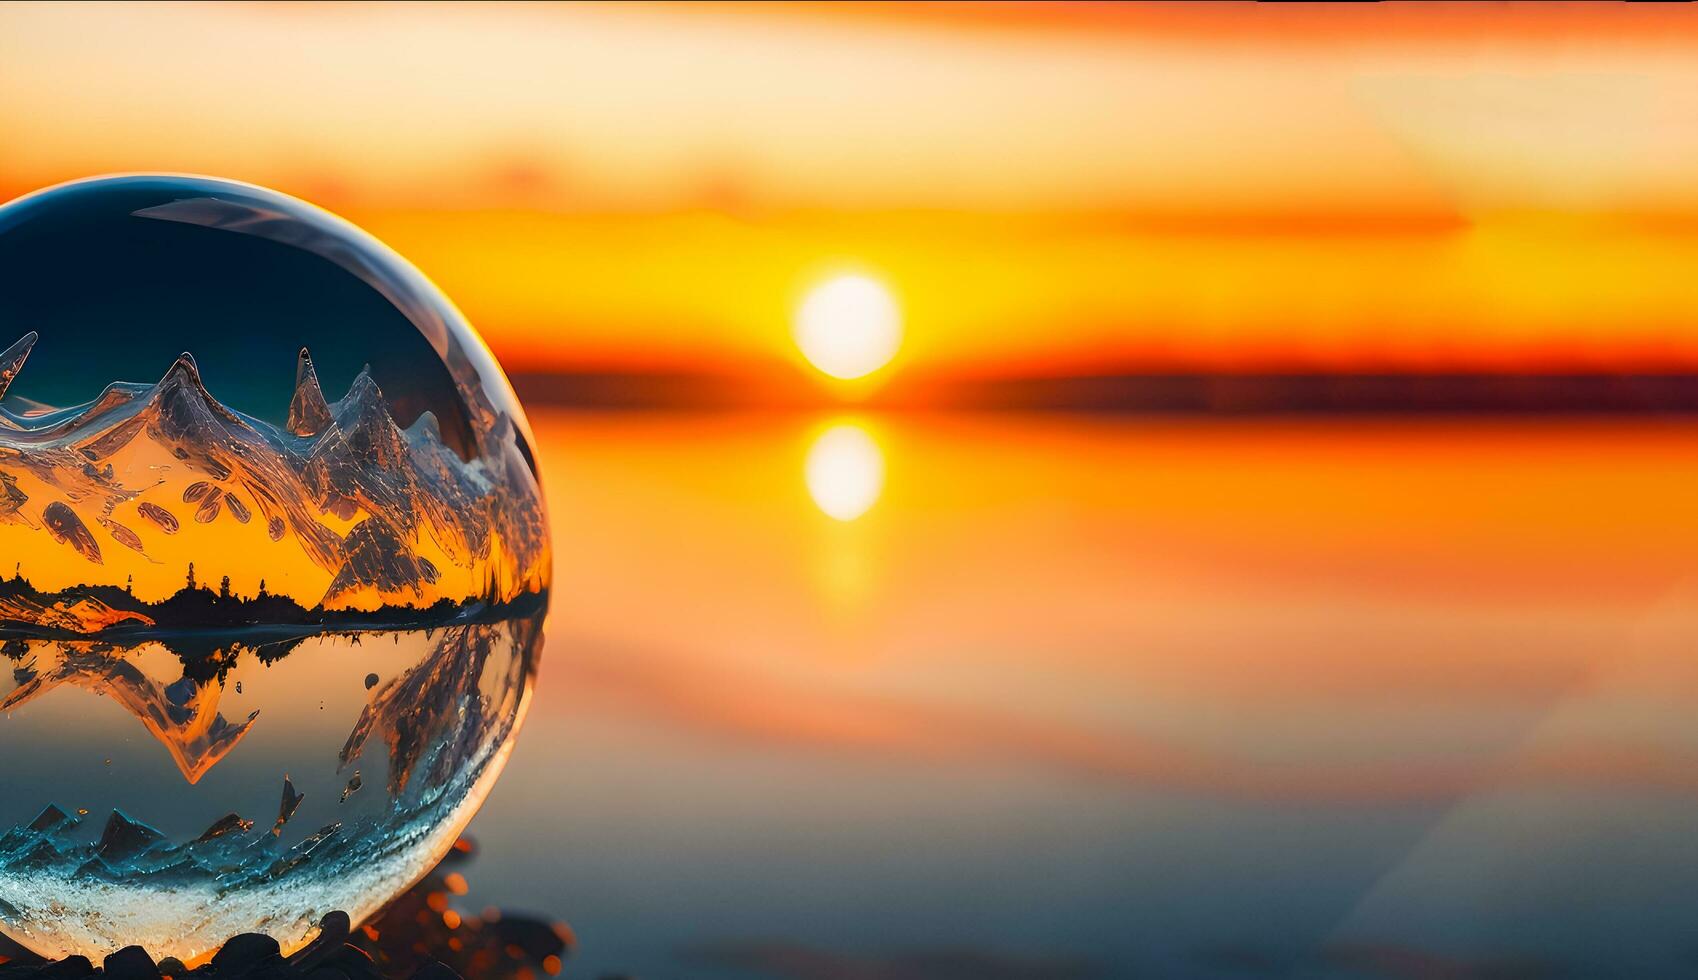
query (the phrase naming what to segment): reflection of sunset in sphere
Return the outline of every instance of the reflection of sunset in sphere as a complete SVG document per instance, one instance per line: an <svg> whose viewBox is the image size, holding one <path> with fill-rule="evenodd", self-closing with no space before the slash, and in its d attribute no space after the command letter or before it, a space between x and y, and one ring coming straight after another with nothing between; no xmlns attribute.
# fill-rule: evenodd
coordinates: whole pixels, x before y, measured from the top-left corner
<svg viewBox="0 0 1698 980"><path fill-rule="evenodd" d="M0 768L0 933L47 957L100 957L131 944L196 965L233 936L262 931L286 953L308 943L331 908L360 923L429 871L451 848L504 767L531 691L550 576L550 541L530 427L498 364L448 300L414 268L363 231L308 204L256 186L190 176L128 175L63 184L0 207L0 375Z"/></svg>
<svg viewBox="0 0 1698 980"><path fill-rule="evenodd" d="M894 297L882 283L863 275L840 275L813 288L803 300L796 314L795 340L809 362L825 374L842 379L861 378L886 365L896 353L901 339L901 316Z"/></svg>
<svg viewBox="0 0 1698 980"><path fill-rule="evenodd" d="M818 438L809 451L805 466L805 479L810 494L818 507L827 515L841 521L851 521L861 516L876 503L882 491L884 480L884 461L882 452L869 434L857 425L846 423L831 427Z"/></svg>

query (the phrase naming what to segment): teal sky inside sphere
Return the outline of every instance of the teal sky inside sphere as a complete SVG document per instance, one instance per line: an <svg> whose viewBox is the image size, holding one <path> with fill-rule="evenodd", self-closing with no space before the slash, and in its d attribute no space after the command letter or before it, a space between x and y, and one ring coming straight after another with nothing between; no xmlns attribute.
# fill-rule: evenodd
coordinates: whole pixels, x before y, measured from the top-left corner
<svg viewBox="0 0 1698 980"><path fill-rule="evenodd" d="M437 417L444 441L464 454L473 439L469 418L448 370L409 309L429 308L431 297L400 296L373 283L370 271L398 265L392 254L346 224L294 199L252 186L198 177L140 176L87 180L39 192L0 210L0 348L33 330L41 334L27 364L6 394L60 408L92 401L111 381L154 383L183 351L193 355L208 389L226 406L274 425L284 424L294 384L298 351L308 348L327 398L337 400L366 364L400 425L408 426L427 410Z"/></svg>

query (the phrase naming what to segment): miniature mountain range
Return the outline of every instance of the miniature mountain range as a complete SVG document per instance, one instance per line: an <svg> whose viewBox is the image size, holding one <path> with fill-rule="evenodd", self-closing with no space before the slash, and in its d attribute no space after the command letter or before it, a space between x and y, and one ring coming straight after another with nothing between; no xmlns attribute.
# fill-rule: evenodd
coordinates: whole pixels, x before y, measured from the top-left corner
<svg viewBox="0 0 1698 980"><path fill-rule="evenodd" d="M439 601L508 600L546 585L548 553L540 490L512 418L494 410L469 370L453 372L477 437L468 459L443 442L436 417L427 410L403 431L369 371L361 371L340 401L326 402L308 351L301 350L285 427L278 428L228 408L208 393L192 356L183 353L155 385L112 383L93 401L75 408L17 414L0 405L0 531L21 528L41 534L42 548L59 548L87 562L90 581L112 581L99 567L127 553L163 599L152 551L169 537L179 553L188 545L209 571L231 562L263 568L265 546L298 548L318 571L275 589L303 608L425 607ZM0 597L0 621L74 632L95 632L125 622L146 625L153 620L142 610L122 611L112 589L86 588ZM36 340L31 332L0 355L0 398L17 375Z"/></svg>

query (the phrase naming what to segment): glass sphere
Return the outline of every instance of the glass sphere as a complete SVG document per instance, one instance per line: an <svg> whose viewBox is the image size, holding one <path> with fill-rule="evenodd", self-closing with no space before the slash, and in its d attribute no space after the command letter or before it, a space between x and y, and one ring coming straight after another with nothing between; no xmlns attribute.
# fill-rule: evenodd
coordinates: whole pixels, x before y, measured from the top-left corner
<svg viewBox="0 0 1698 980"><path fill-rule="evenodd" d="M527 423L507 381L481 341L442 294L399 256L351 225L303 202L258 187L198 177L120 176L64 184L0 206L0 562L0 931L45 956L101 955L132 943L194 965L236 933L267 932L289 950L308 942L323 914L338 908L361 920L426 873L449 849L499 775L529 700L550 576L549 538Z"/></svg>

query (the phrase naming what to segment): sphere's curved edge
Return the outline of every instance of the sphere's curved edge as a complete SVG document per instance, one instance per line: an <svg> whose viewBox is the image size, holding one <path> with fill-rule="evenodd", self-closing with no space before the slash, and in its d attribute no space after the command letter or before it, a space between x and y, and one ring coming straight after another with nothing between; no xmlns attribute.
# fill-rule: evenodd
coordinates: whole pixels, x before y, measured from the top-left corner
<svg viewBox="0 0 1698 980"><path fill-rule="evenodd" d="M329 236L312 242L288 241L284 243L309 250L361 278L410 318L452 370L458 370L456 381L495 392L494 403L519 405L517 394L486 342L473 330L464 314L425 273L383 241L328 208L290 194L240 180L186 172L133 172L107 173L71 179L25 193L0 205L0 215L16 207L25 207L66 191L143 187L151 183L175 181L204 185L205 189L250 195L259 199L284 202L298 210L297 218L320 221L382 260L378 262L366 262L359 251L328 246ZM535 436L523 411L507 413L523 440L525 455L534 461ZM264 235L263 227L231 230ZM428 297L428 302L417 302L412 297Z"/></svg>
<svg viewBox="0 0 1698 980"><path fill-rule="evenodd" d="M320 206L252 184L195 174L124 173L60 182L0 205L0 328L18 330L0 345L0 547L0 669L0 786L0 932L42 952L95 954L131 944L194 962L234 934L264 930L289 949L304 943L328 908L365 918L430 871L476 812L504 766L530 705L552 581L552 545L528 419L488 346L422 272L372 235Z"/></svg>
<svg viewBox="0 0 1698 980"><path fill-rule="evenodd" d="M0 550L35 550L15 523L37 528L88 561L83 579L57 561L30 561L28 587L44 595L129 574L155 603L183 580L146 567L182 565L245 535L264 548L264 536L214 523L210 539L200 527L226 512L243 525L256 513L272 541L295 542L312 567L273 572L302 608L354 599L367 608L397 601L419 604L544 589L553 576L544 498L525 413L486 345L425 275L377 239L317 205L246 183L207 176L131 173L80 179L35 192L0 208L0 273L11 274L27 244L58 249L44 261L74 260L75 234L111 234L121 242L90 274L127 275L124 258L138 249L180 249L211 262L233 251L220 235L234 234L326 262L356 283L345 304L366 295L400 316L404 337L363 353L367 364L340 400L328 403L302 344L293 397L227 404L204 384L194 356L203 340L224 351L220 385L245 386L242 370L276 372L234 352L222 314L170 346L187 350L155 385L119 384L99 373L104 393L77 409L11 411L30 350L63 369L77 323L111 319L109 305L59 307L88 300L53 287L34 300L57 317L53 335L15 343L0 366L0 447L15 451L31 479L0 474ZM112 292L120 303L139 295L174 312L159 325L168 332L198 308L197 279L161 265L158 275L180 278L186 288L151 294L154 278ZM285 253L245 250L224 273L286 292L294 284L270 269ZM389 363L409 336L446 388L407 390L421 375ZM275 411L288 402L287 426L271 427L244 410ZM26 622L55 619L47 607L80 601L69 593L50 600ZM160 496L167 491L194 505L192 522ZM114 621L101 612L82 631L97 631ZM393 445L380 453L349 451L374 441ZM159 620L153 608L136 608L140 623ZM0 289L0 313L18 291ZM446 422L470 426L467 443ZM185 547L190 538L207 543L199 555ZM180 485L170 471L200 475ZM222 300L245 302L242 286ZM287 333L298 320L286 319L273 327ZM53 236L54 221L77 231ZM210 477L212 503L200 499ZM339 342L349 331L320 336Z"/></svg>

